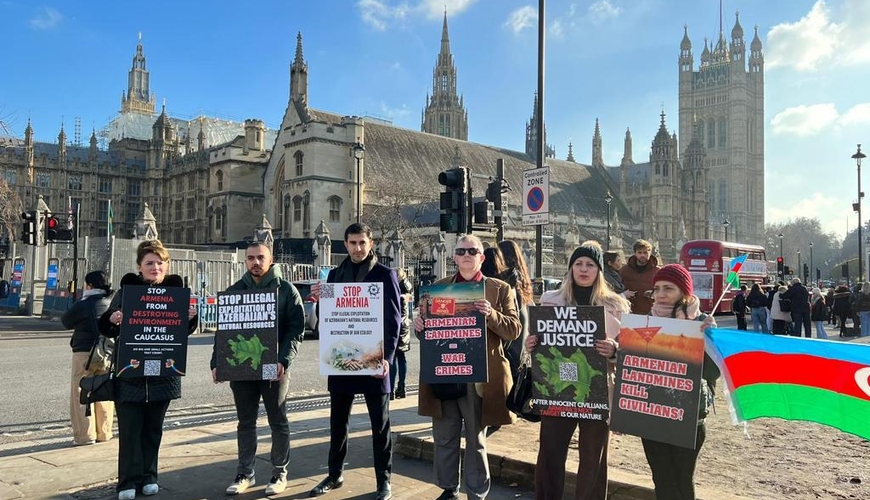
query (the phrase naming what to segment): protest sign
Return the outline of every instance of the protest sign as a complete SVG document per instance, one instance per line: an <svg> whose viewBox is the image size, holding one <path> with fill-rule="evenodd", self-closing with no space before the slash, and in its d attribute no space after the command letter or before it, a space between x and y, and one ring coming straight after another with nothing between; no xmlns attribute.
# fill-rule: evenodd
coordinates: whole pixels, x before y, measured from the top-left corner
<svg viewBox="0 0 870 500"><path fill-rule="evenodd" d="M117 353L116 370L118 377L167 376L185 375L189 319L188 312L190 297L189 289L157 285L145 286L131 286L124 286L122 305L123 318L116 344Z"/></svg>
<svg viewBox="0 0 870 500"><path fill-rule="evenodd" d="M321 375L373 375L383 373L384 310L383 283L322 283L320 290L320 320L319 324L320 342L319 364Z"/></svg>
<svg viewBox="0 0 870 500"><path fill-rule="evenodd" d="M278 348L277 289L265 290L254 290L226 291L217 293L217 330L215 334L215 345L217 378L220 381L270 380L277 378Z"/></svg>

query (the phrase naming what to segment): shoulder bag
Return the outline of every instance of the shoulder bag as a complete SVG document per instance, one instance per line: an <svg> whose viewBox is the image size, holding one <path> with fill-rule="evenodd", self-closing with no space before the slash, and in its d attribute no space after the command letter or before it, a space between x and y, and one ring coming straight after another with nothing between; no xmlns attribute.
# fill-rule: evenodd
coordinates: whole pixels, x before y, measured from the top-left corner
<svg viewBox="0 0 870 500"><path fill-rule="evenodd" d="M112 365L112 360L115 344L115 340L104 336L100 332L95 316L95 306L92 305L91 311L91 321L95 332L97 332L97 336L90 351L88 359L85 365L85 369L92 373L97 372L108 371Z"/></svg>
<svg viewBox="0 0 870 500"><path fill-rule="evenodd" d="M531 422L540 422L540 416L532 412L531 408L532 388L533 383L532 378L531 356L524 350L521 356L521 362L514 375L514 384L507 397L506 404L508 409L519 417Z"/></svg>

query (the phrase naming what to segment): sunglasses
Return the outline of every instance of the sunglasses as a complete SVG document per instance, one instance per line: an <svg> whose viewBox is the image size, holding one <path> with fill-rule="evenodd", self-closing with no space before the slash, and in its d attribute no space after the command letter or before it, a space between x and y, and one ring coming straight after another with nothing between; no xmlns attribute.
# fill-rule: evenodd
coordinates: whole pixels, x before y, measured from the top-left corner
<svg viewBox="0 0 870 500"><path fill-rule="evenodd" d="M463 256L467 253L472 256L475 256L483 252L475 248L456 248L455 251L455 255L459 256Z"/></svg>

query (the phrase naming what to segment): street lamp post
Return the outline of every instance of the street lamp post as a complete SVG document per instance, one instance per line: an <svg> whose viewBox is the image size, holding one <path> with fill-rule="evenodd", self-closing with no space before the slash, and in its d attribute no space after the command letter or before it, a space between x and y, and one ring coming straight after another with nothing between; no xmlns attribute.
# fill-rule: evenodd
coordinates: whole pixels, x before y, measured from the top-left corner
<svg viewBox="0 0 870 500"><path fill-rule="evenodd" d="M810 270L809 268L810 276L810 281L813 281L816 287L818 284L816 281L816 274L814 266L813 255L813 246L814 246L813 242L809 242L810 254Z"/></svg>
<svg viewBox="0 0 870 500"><path fill-rule="evenodd" d="M856 160L857 168L858 192L857 208L858 220L857 225L858 229L857 233L858 243L858 267L859 281L863 281L863 266L862 243L862 228L861 205L861 198L864 196L861 188L861 167L862 159L867 156L861 152L861 144L857 144L857 152L851 157Z"/></svg>
<svg viewBox="0 0 870 500"><path fill-rule="evenodd" d="M801 254L801 250L797 250L798 265L797 274L798 278L802 273Z"/></svg>
<svg viewBox="0 0 870 500"><path fill-rule="evenodd" d="M731 223L730 222L727 218L725 218L722 223L724 228L725 240L726 241L728 241L728 229Z"/></svg>
<svg viewBox="0 0 870 500"><path fill-rule="evenodd" d="M783 244L783 240L784 234L779 232L778 237L780 241L780 251L779 256L783 261L783 266L784 264ZM784 279L785 274L784 270L779 278Z"/></svg>
<svg viewBox="0 0 870 500"><path fill-rule="evenodd" d="M362 206L362 190L361 167L361 161L365 154L365 146L358 140L352 147L352 153L356 161L356 191L357 207L356 222L361 224Z"/></svg>
<svg viewBox="0 0 870 500"><path fill-rule="evenodd" d="M608 190L604 199L607 205L607 235L606 246L607 250L610 250L611 237L610 233L611 229L611 206L613 198L609 190Z"/></svg>

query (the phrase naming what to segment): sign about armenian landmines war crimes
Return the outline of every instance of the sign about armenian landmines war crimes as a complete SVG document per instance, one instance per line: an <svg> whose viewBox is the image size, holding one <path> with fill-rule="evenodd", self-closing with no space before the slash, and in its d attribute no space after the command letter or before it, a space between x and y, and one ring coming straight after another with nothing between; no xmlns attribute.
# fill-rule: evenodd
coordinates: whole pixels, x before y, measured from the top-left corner
<svg viewBox="0 0 870 500"><path fill-rule="evenodd" d="M683 320L631 314L622 317L619 339L620 347L618 355L611 428L616 431L688 448L694 448L699 414L700 385L702 381L705 341L698 321Z"/></svg>
<svg viewBox="0 0 870 500"><path fill-rule="evenodd" d="M117 352L116 371L118 377L176 376L185 375L188 335L190 293L188 288L153 286L124 286L122 305L123 318L120 333L116 345Z"/></svg>
<svg viewBox="0 0 870 500"><path fill-rule="evenodd" d="M608 392L607 385L608 371L607 360L595 350L595 342L606 338L604 308L599 306L569 307L565 306L549 307L529 307L529 322L530 334L538 336L538 342L533 354L532 371L533 387L531 405L532 410L539 415L590 420L606 420L608 416Z"/></svg>
<svg viewBox="0 0 870 500"><path fill-rule="evenodd" d="M320 375L371 375L383 373L384 305L382 283L322 283L319 302Z"/></svg>
<svg viewBox="0 0 870 500"><path fill-rule="evenodd" d="M278 288L267 290L246 290L219 292L217 296L217 309L218 317L215 344L217 371L217 380L224 381L274 380L277 376L278 350L278 322L277 318Z"/></svg>

